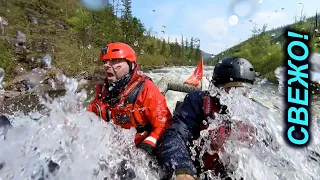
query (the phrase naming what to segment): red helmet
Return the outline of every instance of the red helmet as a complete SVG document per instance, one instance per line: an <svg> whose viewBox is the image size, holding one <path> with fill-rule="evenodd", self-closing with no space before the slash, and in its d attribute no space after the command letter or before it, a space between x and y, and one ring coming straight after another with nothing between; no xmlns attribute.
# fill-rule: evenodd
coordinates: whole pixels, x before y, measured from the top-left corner
<svg viewBox="0 0 320 180"><path fill-rule="evenodd" d="M136 54L134 50L127 44L119 42L115 42L106 45L102 48L100 58L101 61L105 60L120 59L125 59L131 62L135 63L136 61Z"/></svg>

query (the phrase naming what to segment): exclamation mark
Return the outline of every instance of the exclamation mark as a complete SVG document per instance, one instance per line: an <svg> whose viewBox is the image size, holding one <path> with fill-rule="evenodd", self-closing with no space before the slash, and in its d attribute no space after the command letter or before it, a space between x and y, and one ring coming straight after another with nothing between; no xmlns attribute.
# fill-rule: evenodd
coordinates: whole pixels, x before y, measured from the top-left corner
<svg viewBox="0 0 320 180"><path fill-rule="evenodd" d="M289 31L288 32L288 36L300 38L305 38L303 39L308 40L308 35L302 35Z"/></svg>

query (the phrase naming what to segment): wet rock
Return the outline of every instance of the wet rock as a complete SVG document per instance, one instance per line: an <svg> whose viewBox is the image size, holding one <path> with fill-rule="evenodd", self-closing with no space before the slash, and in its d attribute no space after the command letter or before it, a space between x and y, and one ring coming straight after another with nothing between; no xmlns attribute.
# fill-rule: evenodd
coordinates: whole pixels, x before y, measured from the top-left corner
<svg viewBox="0 0 320 180"><path fill-rule="evenodd" d="M134 171L131 167L126 167L128 166L128 162L126 160L122 160L117 170L117 174L120 178L120 180L130 180L136 178L136 175Z"/></svg>
<svg viewBox="0 0 320 180"><path fill-rule="evenodd" d="M9 119L4 115L0 115L0 127L5 127L3 128L12 127L12 125Z"/></svg>
<svg viewBox="0 0 320 180"><path fill-rule="evenodd" d="M50 173L55 174L57 173L60 168L59 164L58 164L55 162L51 160L50 160L48 164L48 169Z"/></svg>
<svg viewBox="0 0 320 180"><path fill-rule="evenodd" d="M12 125L10 121L6 116L2 115L0 115L0 134L2 134L4 138L5 141L8 130L12 128ZM2 169L1 166L2 166L0 162L0 170Z"/></svg>
<svg viewBox="0 0 320 180"><path fill-rule="evenodd" d="M27 71L22 65L18 64L14 69L15 70L13 70L15 75L18 76L20 76L26 73L27 73Z"/></svg>
<svg viewBox="0 0 320 180"><path fill-rule="evenodd" d="M26 42L27 39L26 38L25 32L24 34L23 32L19 30L16 34L15 36L16 42L15 46L17 47L18 46L24 46Z"/></svg>
<svg viewBox="0 0 320 180"><path fill-rule="evenodd" d="M21 95L21 92L15 91L5 91L3 95L4 99L12 98L17 96Z"/></svg>
<svg viewBox="0 0 320 180"><path fill-rule="evenodd" d="M4 165L5 167L5 162L0 162L0 170L3 169Z"/></svg>

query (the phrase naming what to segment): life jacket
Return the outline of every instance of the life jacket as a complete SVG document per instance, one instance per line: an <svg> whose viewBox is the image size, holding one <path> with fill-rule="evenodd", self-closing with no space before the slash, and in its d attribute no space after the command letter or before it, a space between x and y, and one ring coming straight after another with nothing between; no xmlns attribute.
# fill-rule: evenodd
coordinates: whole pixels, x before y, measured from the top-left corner
<svg viewBox="0 0 320 180"><path fill-rule="evenodd" d="M198 171L202 172L201 171L213 170L216 174L223 171L224 170L224 166L222 164L219 159L218 151L223 151L223 147L213 144L218 141L224 142L229 136L231 132L231 125L228 119L227 119L223 121L223 125L219 126L218 128L213 130L209 130L209 139L208 139L211 143L211 152L202 152L201 156L200 153L202 151L201 147L205 144L204 139L200 144L200 146L196 148L198 163L197 161ZM217 97L213 97L208 94L205 94L203 98L203 112L205 120L208 120L208 118L213 118L211 119L215 120L215 113L223 114L227 114L227 107L223 105L221 105L219 100ZM206 124L202 124L200 127L200 131L207 129L209 126L207 122ZM201 136L199 134L199 136L197 138ZM214 139L210 138L214 137Z"/></svg>
<svg viewBox="0 0 320 180"><path fill-rule="evenodd" d="M117 103L111 104L107 103L105 99L108 95L106 90L104 84L100 84L96 87L96 91L98 95L95 101L92 102L92 106L88 109L98 115L100 118L108 122L112 120L114 124L118 125L123 128L128 129L133 127L137 129L137 133L150 132L152 128L150 124L142 116L144 108L136 109L135 110L134 105L136 100L147 79L151 79L144 75L138 75L136 74L132 76L138 76L137 78L133 77L133 81L130 81L124 91L120 93L119 98Z"/></svg>

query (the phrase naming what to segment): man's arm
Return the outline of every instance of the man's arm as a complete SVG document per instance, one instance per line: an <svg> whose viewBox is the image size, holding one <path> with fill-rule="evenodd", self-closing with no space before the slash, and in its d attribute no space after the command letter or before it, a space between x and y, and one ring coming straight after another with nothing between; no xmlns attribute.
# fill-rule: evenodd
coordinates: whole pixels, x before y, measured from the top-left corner
<svg viewBox="0 0 320 180"><path fill-rule="evenodd" d="M165 97L161 93L157 87L152 81L148 80L147 80L142 90L141 95L139 95L138 101L142 103L141 106L146 109L143 112L145 116L149 121L152 127L152 130L146 138L142 141L141 145L144 146L149 146L149 150L148 152L153 150L156 146L158 140L163 133L165 129L169 126L169 122L172 120L172 116L170 111L167 105Z"/></svg>
<svg viewBox="0 0 320 180"><path fill-rule="evenodd" d="M172 126L167 129L164 133L160 140L157 156L158 161L160 165L169 177L175 172L176 175L183 174L189 174L193 176L196 175L196 169L191 158L187 144L189 142L192 140L194 135L200 131L199 127L203 117L203 112L202 107L203 105L202 92L194 92L188 94L185 98L183 103L174 114L173 122Z"/></svg>

